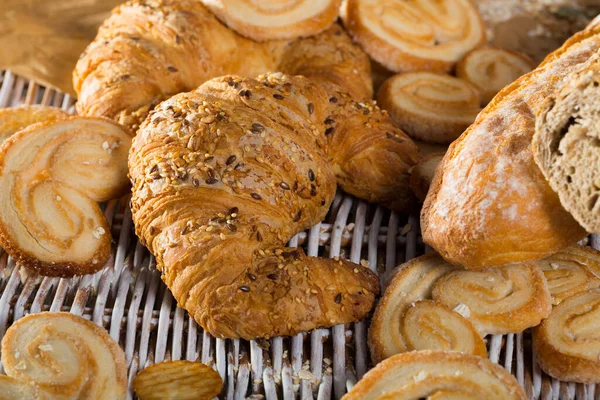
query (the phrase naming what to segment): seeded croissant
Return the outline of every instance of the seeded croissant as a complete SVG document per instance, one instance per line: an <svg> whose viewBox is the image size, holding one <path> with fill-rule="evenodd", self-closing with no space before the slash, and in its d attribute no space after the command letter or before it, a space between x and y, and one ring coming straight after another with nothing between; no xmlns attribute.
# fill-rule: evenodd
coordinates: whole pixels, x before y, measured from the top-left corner
<svg viewBox="0 0 600 400"><path fill-rule="evenodd" d="M410 142L378 109L354 102L348 96L332 97L318 84L306 78L271 74L254 79L227 76L209 81L194 91L175 96L159 105L142 125L132 145L129 166L133 186L132 211L137 234L155 256L164 280L177 300L208 332L217 337L253 338L291 335L311 329L359 320L369 312L379 290L377 277L369 269L340 260L307 257L302 250L285 248L284 244L294 235L323 219L335 195L336 177L346 180L347 185L357 185L338 162L360 158L362 145L384 139L392 143L400 150Z"/></svg>

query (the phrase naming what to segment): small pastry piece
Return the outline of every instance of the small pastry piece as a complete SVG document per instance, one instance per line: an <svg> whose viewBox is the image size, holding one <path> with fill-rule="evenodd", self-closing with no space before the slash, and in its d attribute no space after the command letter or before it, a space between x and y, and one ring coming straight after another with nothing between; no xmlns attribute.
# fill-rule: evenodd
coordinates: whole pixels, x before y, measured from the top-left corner
<svg viewBox="0 0 600 400"><path fill-rule="evenodd" d="M410 346L403 334L403 318L412 303L430 298L433 285L440 277L458 268L446 262L437 254L429 254L412 260L398 267L387 287L374 313L369 331L368 341L374 363L378 362L395 354L415 349ZM458 342L445 344L446 348L455 349L465 348ZM458 320L462 317L458 314L454 319ZM467 349L472 345L466 344ZM463 326L469 326L466 322ZM431 343L435 345L435 339ZM471 348L477 348L476 344ZM483 340L478 336L479 341Z"/></svg>
<svg viewBox="0 0 600 400"><path fill-rule="evenodd" d="M458 399L515 400L526 400L527 396L514 377L500 366L482 357L455 352L435 351L416 351L396 355L383 361L370 371L344 396L341 400L380 400L389 399L402 400L427 399Z"/></svg>
<svg viewBox="0 0 600 400"><path fill-rule="evenodd" d="M205 364L183 360L169 361L151 365L138 373L133 382L133 387L140 400L210 400L221 392L223 385L223 381L217 372Z"/></svg>
<svg viewBox="0 0 600 400"><path fill-rule="evenodd" d="M549 257L535 263L541 267L549 287L553 305L557 305L567 298L578 293L591 289L600 287L600 252L590 247L572 246Z"/></svg>
<svg viewBox="0 0 600 400"><path fill-rule="evenodd" d="M460 138L453 142L438 169L421 212L421 227L424 241L450 262L471 269L478 269L545 258L576 243L588 234L561 204L560 200L534 161L532 147L537 111L545 99L557 91L564 79L584 67L600 48L600 25L582 31L573 37L560 49L553 53L538 67L501 91Z"/></svg>
<svg viewBox="0 0 600 400"><path fill-rule="evenodd" d="M455 139L473 122L480 111L480 95L478 89L466 81L444 74L425 72L415 72L395 75L389 79L380 87L377 97L378 104L389 113L398 126L413 138L434 143L450 143Z"/></svg>
<svg viewBox="0 0 600 400"><path fill-rule="evenodd" d="M371 57L387 68L395 72L424 71L449 72L466 53L485 42L485 29L478 12L470 0L415 1L397 0L348 0L342 5L341 14L345 26L353 37Z"/></svg>
<svg viewBox="0 0 600 400"><path fill-rule="evenodd" d="M132 137L116 123L103 119L79 117L72 118L32 125L9 138L0 148L0 185L3 189L0 194L0 244L11 257L47 276L70 276L94 272L103 267L109 256L111 237L108 224L97 202L108 200L124 194L129 186L127 179L127 156Z"/></svg>
<svg viewBox="0 0 600 400"><path fill-rule="evenodd" d="M24 105L18 107L4 108L0 109L0 145L7 139L16 132L33 124L41 122L50 122L55 120L68 118L70 116L59 108L39 105Z"/></svg>
<svg viewBox="0 0 600 400"><path fill-rule="evenodd" d="M600 289L597 288L571 296L554 307L549 317L533 330L533 344L540 367L549 375L560 380L590 384L591 383L600 383Z"/></svg>
<svg viewBox="0 0 600 400"><path fill-rule="evenodd" d="M566 82L560 90L545 101L538 113L532 147L535 161L553 189L557 193L563 207L590 233L600 233L600 79L600 56L596 55L576 73L568 77Z"/></svg>
<svg viewBox="0 0 600 400"><path fill-rule="evenodd" d="M551 310L551 296L543 273L539 267L533 264L515 264L506 266L491 268L480 271L457 270L449 273L438 280L435 284L432 291L432 298L453 309L470 320L477 328L482 335L493 334L519 333L530 327L538 325L542 319L547 317Z"/></svg>
<svg viewBox="0 0 600 400"><path fill-rule="evenodd" d="M535 66L532 60L524 54L515 51L511 51L489 46L485 46L474 50L469 53L458 63L456 71L457 76L471 83L479 89L481 93L482 107L491 101L494 96L503 88L516 80L523 75L531 71Z"/></svg>
<svg viewBox="0 0 600 400"><path fill-rule="evenodd" d="M280 39L292 39L315 35L326 29L334 23L338 16L341 0L314 0L310 1L304 0L271 0L267 1L245 0L202 0L203 4L208 8L223 22L229 27L241 35L253 40L262 41Z"/></svg>
<svg viewBox="0 0 600 400"><path fill-rule="evenodd" d="M412 169L410 182L411 188L419 200L424 201L434 176L435 170L438 165L444 157L444 153L428 154L416 165Z"/></svg>
<svg viewBox="0 0 600 400"><path fill-rule="evenodd" d="M44 393L36 388L36 387L15 379L8 376L0 376L0 400L21 400L25 399L30 400L50 400Z"/></svg>
<svg viewBox="0 0 600 400"><path fill-rule="evenodd" d="M69 313L44 312L37 314L31 314L20 319L7 330L2 342L2 364L8 376L29 384L40 390L51 399L59 400L84 399L94 400L113 399L118 400L126 398L127 384L127 374L124 354L120 347L110 336L106 330L83 318Z"/></svg>

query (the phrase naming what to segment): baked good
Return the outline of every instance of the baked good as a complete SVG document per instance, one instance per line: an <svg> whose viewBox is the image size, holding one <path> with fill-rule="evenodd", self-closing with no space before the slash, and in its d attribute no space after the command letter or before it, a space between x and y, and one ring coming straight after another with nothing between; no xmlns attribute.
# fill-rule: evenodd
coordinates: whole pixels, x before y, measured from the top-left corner
<svg viewBox="0 0 600 400"><path fill-rule="evenodd" d="M564 86L546 100L538 113L532 145L535 161L553 189L557 193L563 207L590 233L600 233L600 149L598 145L600 138L600 114L599 110L600 78L600 57L596 55L576 72L566 78Z"/></svg>
<svg viewBox="0 0 600 400"><path fill-rule="evenodd" d="M412 260L398 267L387 287L374 313L369 330L368 342L374 364L397 353L423 349L454 350L486 355L485 346L482 339L471 323L458 314L444 306L421 301L431 298L431 291L434 284L440 277L458 268L447 263L439 255L432 253ZM443 332L446 340L449 336L453 340L443 341L434 331ZM431 313L427 320L418 321L420 315L427 312ZM428 336L423 338L423 332ZM441 321L442 316L445 320Z"/></svg>
<svg viewBox="0 0 600 400"><path fill-rule="evenodd" d="M363 157L361 147L367 145L367 152L372 151L375 140L386 140L405 147L408 140L378 119L377 113L343 97L332 99L322 86L306 78L286 76L278 73L252 79L227 76L206 82L195 91L174 96L158 106L140 128L134 140L130 154L129 169L133 185L132 212L137 235L156 257L163 279L177 300L204 329L216 337L245 338L285 336L319 327L359 320L370 311L379 288L377 276L367 268L341 260L306 257L302 249L288 249L283 246L294 235L324 219L335 193L336 157L353 155L352 162L358 162ZM365 123L372 123L372 130L364 130ZM357 138L351 143L343 143L351 137ZM326 155L333 154L333 165ZM382 129L370 134L381 125Z"/></svg>
<svg viewBox="0 0 600 400"><path fill-rule="evenodd" d="M32 124L40 122L47 122L66 118L70 115L63 111L59 108L39 105L23 105L18 107L4 108L0 108L0 145L13 134L22 129Z"/></svg>
<svg viewBox="0 0 600 400"><path fill-rule="evenodd" d="M478 89L466 81L449 75L426 72L413 72L396 75L385 81L377 93L377 102L381 107L389 112L394 122L412 138L428 142L448 144L459 136L473 122L480 111L480 94Z"/></svg>
<svg viewBox="0 0 600 400"><path fill-rule="evenodd" d="M493 97L505 87L513 82L536 67L533 61L526 55L518 52L498 48L491 46L484 46L471 51L458 63L456 70L457 76L471 83L479 89L481 94L482 106L484 106L491 101Z"/></svg>
<svg viewBox="0 0 600 400"><path fill-rule="evenodd" d="M241 35L257 41L284 39L291 39L318 34L333 24L338 16L341 0L299 1L274 1L262 2L251 0L202 0L203 4L215 14L226 25Z"/></svg>
<svg viewBox="0 0 600 400"><path fill-rule="evenodd" d="M502 90L480 114L475 122L450 148L438 169L421 213L421 226L424 240L450 262L474 269L544 258L581 240L586 234L573 217L563 209L558 198L533 160L531 144L535 126L535 114L540 104L557 89L560 81L588 61L600 49L600 27L596 26L577 34L560 49L553 53L536 69Z"/></svg>
<svg viewBox="0 0 600 400"><path fill-rule="evenodd" d="M211 400L222 391L223 382L217 371L204 364L185 360L177 360L158 363L148 366L137 374L133 381L133 387L140 400Z"/></svg>
<svg viewBox="0 0 600 400"><path fill-rule="evenodd" d="M571 296L581 292L600 287L600 252L590 247L584 247L575 245L570 247L542 260L536 262L542 270L546 279L552 298L552 304L557 305L565 299Z"/></svg>
<svg viewBox="0 0 600 400"><path fill-rule="evenodd" d="M563 381L586 383L600 383L600 341L598 337L599 322L598 313L600 306L600 289L596 288L567 298L558 305L554 307L549 317L533 330L533 344L539 365L548 375Z"/></svg>
<svg viewBox="0 0 600 400"><path fill-rule="evenodd" d="M48 399L126 399L127 381L127 373L124 353L115 341L111 338L106 330L83 318L69 313L60 312L56 313L45 312L37 314L30 314L16 321L6 332L2 340L2 364L7 375L21 382L27 383L43 393Z"/></svg>
<svg viewBox="0 0 600 400"><path fill-rule="evenodd" d="M127 156L131 140L130 134L116 123L105 119L78 117L73 117L54 121L35 124L11 136L0 148L0 185L5 189L0 192L0 245L14 259L44 275L51 276L70 276L95 272L104 266L109 257L111 238L109 227L102 211L97 203L123 195L129 188L127 177Z"/></svg>
<svg viewBox="0 0 600 400"><path fill-rule="evenodd" d="M2 375L0 378L0 400L20 400L24 399L37 400L50 400L45 394L36 388L36 387L7 376Z"/></svg>
<svg viewBox="0 0 600 400"><path fill-rule="evenodd" d="M265 42L261 44L241 37L223 26L200 2L165 0L158 4L134 1L117 8L101 28L97 37L80 60L74 74L75 87L79 94L78 110L81 114L107 116L135 129L154 105L173 94L194 89L210 78L230 73L252 77L269 70L279 70L292 75L302 75L321 85L334 109L331 114L315 121L329 133L336 132L329 140L332 144L329 153L340 187L349 193L399 211L406 210L413 206L414 198L409 188L409 168L418 161L418 150L406 135L393 125L392 120L369 100L372 96L369 59L337 25L316 36L289 42ZM354 115L351 122L344 122L345 112ZM350 98L360 102L349 105ZM219 37L219 44L215 45L214 37ZM157 28L148 30L148 23ZM188 31L199 32L188 36Z"/></svg>
<svg viewBox="0 0 600 400"><path fill-rule="evenodd" d="M419 163L412 168L411 173L410 184L411 188L419 200L424 201L425 199L434 175L436 168L443 158L445 153L432 153L424 156Z"/></svg>
<svg viewBox="0 0 600 400"><path fill-rule="evenodd" d="M342 5L341 16L345 26L358 44L374 59L390 70L397 72L418 71L426 71L449 72L466 53L485 42L485 31L483 23L476 9L470 0L446 0L435 2L415 2L388 0L347 0Z"/></svg>
<svg viewBox="0 0 600 400"><path fill-rule="evenodd" d="M458 311L472 322L482 335L493 334L519 333L530 327L538 325L540 321L549 315L552 307L550 293L543 273L539 267L531 263L529 264L514 264L500 267L490 268L480 271L458 270L450 272L436 281L432 289L432 299Z"/></svg>
<svg viewBox="0 0 600 400"><path fill-rule="evenodd" d="M365 375L342 399L347 400L361 400L390 399L405 400L426 398L431 399L476 399L499 400L523 400L528 399L524 391L513 376L500 366L482 357L455 352L433 351L416 351L396 355L383 361Z"/></svg>
<svg viewBox="0 0 600 400"><path fill-rule="evenodd" d="M355 46L339 25L335 25L321 34L307 39L258 42L242 37L222 24L199 0L164 0L160 2L133 0L117 7L99 29L97 36L82 55L73 73L74 88L78 95L77 109L80 115L104 116L136 129L153 107L161 101L175 94L195 89L209 79L229 74L252 77L271 71L302 75L342 85L356 99L372 98L369 60L359 47Z"/></svg>

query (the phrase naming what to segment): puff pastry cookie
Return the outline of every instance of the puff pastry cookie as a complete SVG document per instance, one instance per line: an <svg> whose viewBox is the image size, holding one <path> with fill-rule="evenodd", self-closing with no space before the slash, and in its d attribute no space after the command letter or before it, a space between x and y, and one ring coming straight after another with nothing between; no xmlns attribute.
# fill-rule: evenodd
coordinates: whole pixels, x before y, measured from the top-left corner
<svg viewBox="0 0 600 400"><path fill-rule="evenodd" d="M120 400L126 398L127 376L124 353L119 346L109 335L106 330L83 318L69 313L55 313L46 312L29 315L18 320L7 330L2 342L2 364L8 376L30 386L28 388L20 384L10 383L13 391L26 393L43 392L34 399L43 398L58 400L76 400L80 399L97 400L109 399ZM0 388L4 387L5 383L0 382Z"/></svg>
<svg viewBox="0 0 600 400"><path fill-rule="evenodd" d="M404 400L429 399L467 399L506 400L526 400L527 396L514 377L503 368L482 357L454 352L434 351L414 351L393 356L380 363L363 377L342 399L347 400L382 400L387 399Z"/></svg>
<svg viewBox="0 0 600 400"><path fill-rule="evenodd" d="M103 201L123 195L129 187L127 179L127 156L131 141L131 135L117 124L106 119L77 117L33 125L10 137L0 148L0 185L3 189L0 194L0 244L13 258L44 275L53 276L69 276L94 272L103 267L109 256L111 237L108 224L97 202Z"/></svg>
<svg viewBox="0 0 600 400"><path fill-rule="evenodd" d="M347 0L342 6L341 15L345 25L353 37L371 57L389 69L396 72L417 71L426 71L448 72L465 54L485 42L485 28L477 10L470 0L443 0L439 1L419 0Z"/></svg>
<svg viewBox="0 0 600 400"><path fill-rule="evenodd" d="M480 111L480 94L478 89L467 81L449 75L427 72L414 72L395 75L384 82L377 95L377 100L380 106L389 112L394 122L412 138L428 142L448 144L459 136L473 122Z"/></svg>

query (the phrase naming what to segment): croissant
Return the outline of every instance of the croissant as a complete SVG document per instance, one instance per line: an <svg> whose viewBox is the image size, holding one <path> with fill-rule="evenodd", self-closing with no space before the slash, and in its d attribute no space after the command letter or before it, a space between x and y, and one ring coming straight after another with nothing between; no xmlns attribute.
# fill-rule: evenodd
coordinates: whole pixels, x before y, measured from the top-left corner
<svg viewBox="0 0 600 400"><path fill-rule="evenodd" d="M160 2L132 1L118 7L100 29L97 37L82 56L74 72L74 87L79 95L78 110L80 114L108 117L135 129L153 107L161 101L177 93L192 90L211 78L228 74L249 77L276 70L292 75L302 75L321 85L329 94L328 99L333 104L344 97L360 101L353 105L364 117L355 117L352 128L348 128L342 113L335 123L319 119L318 124L328 123L327 132L344 131L346 135L336 134L331 139L336 150L328 153L342 189L351 194L399 211L412 207L414 200L409 188L409 168L419 160L418 148L393 123L388 116L368 101L372 96L369 59L351 40L338 24L318 35L293 41L270 41L259 43L246 39L223 26L198 0L166 0ZM344 107L338 107L339 112L346 112Z"/></svg>
<svg viewBox="0 0 600 400"><path fill-rule="evenodd" d="M366 140L372 146L381 140L388 141L401 150L411 142L374 108L345 97L331 97L322 86L304 77L291 77L278 73L252 79L228 76L208 81L193 92L179 94L160 104L142 125L132 145L129 167L133 187L132 212L137 234L155 256L164 280L181 307L185 308L205 330L217 337L252 338L291 335L318 327L353 321L363 318L373 305L378 290L378 278L369 270L345 261L306 257L301 249L288 249L283 246L294 234L315 224L325 216L335 193L336 175L350 185L356 184L351 169L346 176L339 162L348 159L352 167L364 157L361 148Z"/></svg>
<svg viewBox="0 0 600 400"><path fill-rule="evenodd" d="M340 84L357 99L372 98L369 58L350 39L338 24L318 35L306 39L257 42L244 38L222 24L199 0L165 0L160 2L133 0L117 7L99 29L97 36L80 57L73 73L74 88L78 95L77 111L82 115L105 116L116 120L122 124L135 128L142 122L149 110L161 101L175 94L195 89L209 79L229 74L252 77L271 71L278 71L310 77L315 74L322 75L321 67L328 71L326 79Z"/></svg>
<svg viewBox="0 0 600 400"><path fill-rule="evenodd" d="M474 123L452 144L438 168L422 210L421 221L423 240L450 262L474 269L543 258L572 245L586 236L586 232L562 206L559 199L534 161L532 144L535 128L535 115L544 99L556 91L561 80L581 68L600 48L600 26L592 26L574 36L560 49L553 53L537 68L502 90L479 115Z"/></svg>

